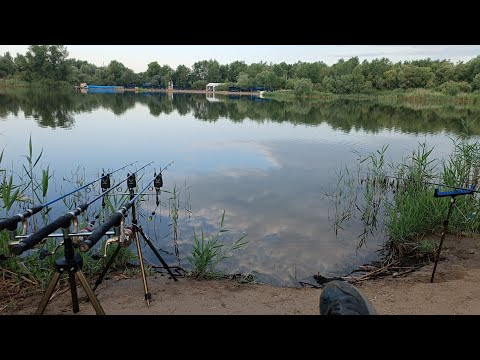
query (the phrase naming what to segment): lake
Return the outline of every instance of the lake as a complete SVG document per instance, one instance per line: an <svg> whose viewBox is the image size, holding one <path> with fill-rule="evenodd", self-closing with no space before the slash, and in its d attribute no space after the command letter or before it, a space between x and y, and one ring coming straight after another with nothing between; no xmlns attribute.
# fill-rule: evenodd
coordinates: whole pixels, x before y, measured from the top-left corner
<svg viewBox="0 0 480 360"><path fill-rule="evenodd" d="M43 151L38 167L49 167L55 174L47 198L52 199L74 188L74 184L64 181L81 172L87 182L97 178L103 169L111 171L134 161L136 165L112 175L118 183L128 173L154 160L153 164L142 172L144 179L151 179L154 172L174 161L163 173L164 191L177 191L179 212L177 240L173 242L171 193L161 192L162 205L156 208L154 199L143 202L138 211L143 226L168 263L189 266L186 258L192 250L193 228L211 235L218 227L224 210L227 232L223 233L226 245L245 234L248 244L219 265L217 269L230 273L252 273L259 282L283 286L297 286L299 281L314 282L312 275L318 272L325 276L341 275L378 257L377 251L385 239L381 234L368 239L367 246L357 249L358 236L362 231L360 221L353 221L336 235L332 223L334 210L332 199L325 195L332 192L338 182L338 173L346 166L353 166L359 155L366 155L388 144L387 161L397 161L410 154L424 140L437 157L444 157L452 148L451 138L461 134L460 119L478 117L474 110L449 107L424 108L412 105L382 104L370 101L335 100L325 101L314 100L280 101L249 96L222 96L210 94L146 93L80 93L72 91L48 91L37 89L0 89L0 141L4 149L3 167L20 170L25 161L21 155L28 154L28 138L32 138L34 155ZM61 201L54 205L51 216L64 214L68 210ZM159 263L148 248L144 248L146 259L153 263ZM473 134L478 135L480 128L472 127ZM180 260L174 256L176 246Z"/></svg>

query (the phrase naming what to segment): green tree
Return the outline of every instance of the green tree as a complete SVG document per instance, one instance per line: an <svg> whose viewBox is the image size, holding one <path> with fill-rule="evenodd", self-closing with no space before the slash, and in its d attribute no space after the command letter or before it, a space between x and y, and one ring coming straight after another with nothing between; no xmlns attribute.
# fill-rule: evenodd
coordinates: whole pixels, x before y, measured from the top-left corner
<svg viewBox="0 0 480 360"><path fill-rule="evenodd" d="M455 67L454 81L468 81L469 77L469 70L470 70L468 65L462 62L459 62Z"/></svg>
<svg viewBox="0 0 480 360"><path fill-rule="evenodd" d="M322 88L324 92L334 93L335 91L335 81L333 77L331 76L325 76L322 82Z"/></svg>
<svg viewBox="0 0 480 360"><path fill-rule="evenodd" d="M237 82L238 86L243 87L251 87L252 85L252 81L248 74L243 72L241 72L238 77L237 80Z"/></svg>
<svg viewBox="0 0 480 360"><path fill-rule="evenodd" d="M448 62L444 62L436 69L435 74L435 82L438 86L439 85L448 81L453 81L455 77L454 78L455 72L455 66L452 64Z"/></svg>
<svg viewBox="0 0 480 360"><path fill-rule="evenodd" d="M225 80L231 82L235 82L241 72L246 72L246 71L248 67L245 63L244 61L235 61L231 63L230 63L228 67L228 78L224 79Z"/></svg>
<svg viewBox="0 0 480 360"><path fill-rule="evenodd" d="M468 69L467 74L467 79L465 79L465 81L470 82L472 82L476 75L480 73L480 56L478 56L472 59L466 64Z"/></svg>
<svg viewBox="0 0 480 360"><path fill-rule="evenodd" d="M145 76L148 80L149 82L153 82L152 79L153 77L158 75L161 76L161 67L157 61L153 61L155 62L150 62L147 66L147 71L145 72Z"/></svg>
<svg viewBox="0 0 480 360"><path fill-rule="evenodd" d="M343 75L346 75L351 74L354 68L359 65L359 62L358 57L353 57L347 61L343 60L345 59L340 59L336 64L332 65L332 72L334 77L339 77Z"/></svg>
<svg viewBox="0 0 480 360"><path fill-rule="evenodd" d="M480 73L476 75L472 82L472 89L475 90L480 90Z"/></svg>
<svg viewBox="0 0 480 360"><path fill-rule="evenodd" d="M68 73L71 68L67 62L68 52L65 46L61 45L30 45L25 55L26 56L17 56L16 61L18 61L19 69L21 68L21 72L24 79L28 81L38 81L42 80L61 81L66 81L68 77Z"/></svg>
<svg viewBox="0 0 480 360"><path fill-rule="evenodd" d="M126 73L127 69L121 62L114 60L112 60L109 64L106 69L106 75L110 83L104 84L107 85L119 85L125 83L125 78L124 74Z"/></svg>
<svg viewBox="0 0 480 360"><path fill-rule="evenodd" d="M167 65L163 65L160 69L161 83L166 86L168 85L169 81L171 81L173 77L174 69Z"/></svg>
<svg viewBox="0 0 480 360"><path fill-rule="evenodd" d="M293 66L284 62L283 62L279 64L275 64L271 66L272 71L274 72L277 77L281 78L281 88L286 88L287 84L287 80L291 78L293 75L293 71L292 70Z"/></svg>
<svg viewBox="0 0 480 360"><path fill-rule="evenodd" d="M467 82L462 82L448 81L438 86L440 91L449 95L456 95L462 92L471 92L472 88Z"/></svg>
<svg viewBox="0 0 480 360"><path fill-rule="evenodd" d="M172 79L175 85L182 86L180 87L185 87L188 85L191 73L190 69L184 65L179 65L175 71L172 75Z"/></svg>
<svg viewBox="0 0 480 360"><path fill-rule="evenodd" d="M195 62L192 67L192 81L195 82L198 80L205 80L206 82L208 75L208 61L204 60L203 61Z"/></svg>
<svg viewBox="0 0 480 360"><path fill-rule="evenodd" d="M197 90L205 90L208 83L206 80L198 80L192 83L192 89Z"/></svg>
<svg viewBox="0 0 480 360"><path fill-rule="evenodd" d="M220 66L217 60L209 60L207 63L207 73L206 80L209 82L217 82L217 83L222 81L220 70Z"/></svg>
<svg viewBox="0 0 480 360"><path fill-rule="evenodd" d="M311 94L313 90L313 84L311 80L310 79L302 78L297 81L294 88L294 94L297 96L301 96Z"/></svg>
<svg viewBox="0 0 480 360"><path fill-rule="evenodd" d="M397 73L397 69L392 69L385 71L383 75L384 81L384 87L389 90L394 89L398 87Z"/></svg>
<svg viewBox="0 0 480 360"><path fill-rule="evenodd" d="M327 66L325 63L321 62L308 63L306 62L300 62L296 64L294 71L294 76L298 78L306 78L310 79L313 83L317 83L321 82L321 69Z"/></svg>
<svg viewBox="0 0 480 360"><path fill-rule="evenodd" d="M9 75L13 75L17 70L17 67L12 57L9 52L7 52L2 56L0 56L0 77L4 77Z"/></svg>
<svg viewBox="0 0 480 360"><path fill-rule="evenodd" d="M418 67L414 65L403 65L403 69L405 77L406 88L425 88L428 82L433 79L434 75L430 67Z"/></svg>
<svg viewBox="0 0 480 360"><path fill-rule="evenodd" d="M375 89L381 90L385 88L385 81L384 77L384 73L392 68L392 64L390 60L386 58L379 59L374 59L369 63L364 61L362 64L363 71L366 81L370 81Z"/></svg>
<svg viewBox="0 0 480 360"><path fill-rule="evenodd" d="M458 82L452 81L448 81L440 85L438 89L442 92L449 95L457 95L460 91L460 87L458 86Z"/></svg>
<svg viewBox="0 0 480 360"><path fill-rule="evenodd" d="M265 70L256 75L253 81L253 85L256 86L264 87L272 90L280 88L282 80L282 79L275 74L272 70Z"/></svg>
<svg viewBox="0 0 480 360"><path fill-rule="evenodd" d="M252 80L253 79L254 79L256 75L263 71L268 70L268 66L266 62L261 62L257 63L253 63L250 65L248 67L246 71L246 72Z"/></svg>

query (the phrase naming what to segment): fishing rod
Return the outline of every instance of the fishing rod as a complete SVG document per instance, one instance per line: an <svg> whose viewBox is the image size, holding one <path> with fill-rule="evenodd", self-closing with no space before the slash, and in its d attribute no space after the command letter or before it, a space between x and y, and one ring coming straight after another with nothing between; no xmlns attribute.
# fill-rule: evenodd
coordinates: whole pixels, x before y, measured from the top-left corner
<svg viewBox="0 0 480 360"><path fill-rule="evenodd" d="M60 228L64 229L70 227L70 222L87 209L89 205L101 198L106 193L110 192L129 179L129 176L127 178L89 202L81 205L74 210L59 217L49 224L40 229L23 240L22 240L17 243L10 244L10 250L13 254L18 255L22 254L26 250L30 249L43 240L47 236ZM138 172L153 163L153 161L137 170L134 174Z"/></svg>
<svg viewBox="0 0 480 360"><path fill-rule="evenodd" d="M173 160L163 168L160 168L159 173L154 172L154 178L149 182L145 188L134 197L123 207L122 207L115 213L101 226L94 231L85 241L81 242L79 246L81 251L85 252L95 245L102 236L112 227L119 227L126 213L134 203L138 196L145 192L146 189L150 188L151 184L153 183L156 193L156 204L158 208L160 203L159 198L160 193L163 182L162 173L175 162ZM130 189L136 186L136 181L133 173L128 177L128 181L127 183ZM126 242L121 239L120 243Z"/></svg>
<svg viewBox="0 0 480 360"><path fill-rule="evenodd" d="M475 190L471 188L460 187L449 185L431 182L422 180L421 182L425 184L434 185L438 187L445 187L463 191L470 193L480 193L480 190ZM362 174L363 174L376 176L385 178L389 178L394 179L406 181L412 181L415 179L409 178L405 178L394 176L383 174L377 174L366 172L358 172Z"/></svg>
<svg viewBox="0 0 480 360"><path fill-rule="evenodd" d="M157 175L155 174L154 178L150 181L148 183L142 190L132 197L130 201L120 208L118 211L111 215L109 219L105 222L90 235L84 240L79 243L79 247L82 252L86 252L91 249L110 228L115 227L120 227L121 223L123 220L127 212L134 204L138 197L144 193L150 186L154 181L157 185L164 184L160 173Z"/></svg>
<svg viewBox="0 0 480 360"><path fill-rule="evenodd" d="M28 209L23 213L18 214L6 219L0 220L0 231L6 229L10 231L15 231L19 222L25 220L35 214L39 212L43 209L56 202L85 188L102 179L102 189L104 189L104 194L110 186L110 175L111 175L137 162L135 161L118 169L107 174L102 174L101 177L70 192L53 200L48 202ZM24 223L24 230L26 233L26 223Z"/></svg>

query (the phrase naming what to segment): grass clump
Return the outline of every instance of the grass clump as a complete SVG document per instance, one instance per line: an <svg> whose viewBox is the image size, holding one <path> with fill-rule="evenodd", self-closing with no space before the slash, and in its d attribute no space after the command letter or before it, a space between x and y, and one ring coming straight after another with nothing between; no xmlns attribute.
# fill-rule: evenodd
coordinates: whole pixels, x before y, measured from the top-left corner
<svg viewBox="0 0 480 360"><path fill-rule="evenodd" d="M195 278L204 279L214 279L222 277L223 273L215 270L218 264L231 256L230 252L243 248L247 243L247 241L241 242L246 236L245 234L238 239L229 247L223 242L222 235L229 230L224 227L224 221L225 211L223 211L220 223L220 226L216 233L206 237L202 228L199 235L194 229L194 241L192 253L187 259L191 265L191 276Z"/></svg>

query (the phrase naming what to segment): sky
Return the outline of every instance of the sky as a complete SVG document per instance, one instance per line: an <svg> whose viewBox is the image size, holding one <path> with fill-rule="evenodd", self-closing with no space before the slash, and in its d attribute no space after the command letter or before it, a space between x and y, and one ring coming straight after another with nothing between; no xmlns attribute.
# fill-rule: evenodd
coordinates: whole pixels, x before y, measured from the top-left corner
<svg viewBox="0 0 480 360"><path fill-rule="evenodd" d="M292 63L299 61L309 62L322 61L329 65L336 63L340 58L348 59L355 56L359 57L360 61L386 57L394 62L428 58L441 60L446 59L455 63L459 61L467 61L480 54L480 45L66 45L69 52L69 57L87 61L98 66L108 65L111 60L118 60L136 73L146 71L149 62L158 61L160 65L168 65L175 69L180 64L190 67L197 61L215 59L222 64L230 63L237 60L244 61L248 64L264 61L275 63L285 62ZM0 45L0 55L8 51L14 56L18 53L25 54L29 45Z"/></svg>

